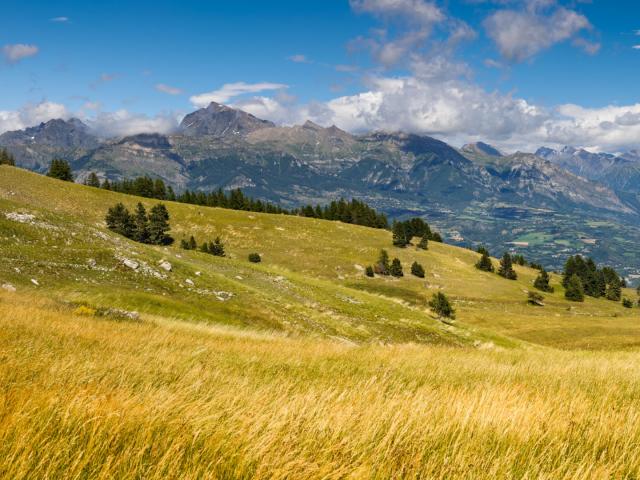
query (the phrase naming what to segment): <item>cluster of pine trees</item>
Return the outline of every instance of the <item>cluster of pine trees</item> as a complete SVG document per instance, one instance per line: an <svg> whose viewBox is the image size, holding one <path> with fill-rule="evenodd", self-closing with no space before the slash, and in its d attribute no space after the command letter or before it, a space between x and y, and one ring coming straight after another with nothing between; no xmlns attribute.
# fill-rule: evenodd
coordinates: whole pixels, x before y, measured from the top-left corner
<svg viewBox="0 0 640 480"><path fill-rule="evenodd" d="M619 302L622 297L622 288L626 286L624 281L613 268L608 267L598 268L595 262L590 258L584 258L580 255L569 257L565 264L562 283L566 290L565 293L566 298L575 301L583 301L585 296L590 296L596 298L604 297L609 300Z"/></svg>
<svg viewBox="0 0 640 480"><path fill-rule="evenodd" d="M297 209L288 210L268 202L251 198L238 189L231 190L227 192L221 189L209 192L187 190L177 195L171 186L167 186L161 179L153 179L147 176L139 177L134 179L110 182L106 178L101 184L96 174L92 172L86 179L85 184L91 186L128 194L157 199L197 205L263 213L294 215L315 218L384 229L388 227L388 220L384 214L378 212L364 202L355 199L348 201L341 199L324 206L318 205L314 206L310 205Z"/></svg>
<svg viewBox="0 0 640 480"><path fill-rule="evenodd" d="M0 165L4 165L15 166L15 159L12 154L5 149L0 149Z"/></svg>
<svg viewBox="0 0 640 480"><path fill-rule="evenodd" d="M216 237L214 241L206 242L202 243L199 247L197 242L192 235L189 240L181 239L181 248L188 250L198 250L204 253L210 254L214 256L222 257L226 257L225 249L224 245L220 238L221 237Z"/></svg>
<svg viewBox="0 0 640 480"><path fill-rule="evenodd" d="M442 236L437 232L433 232L428 224L422 219L417 217L404 221L394 221L392 225L393 245L402 248L407 247L415 236L421 239L417 246L418 248L428 250L428 242L431 241L442 243Z"/></svg>
<svg viewBox="0 0 640 480"><path fill-rule="evenodd" d="M70 164L66 161L61 159L53 159L50 164L47 174L48 177L54 178L59 180L73 182L74 178Z"/></svg>
<svg viewBox="0 0 640 480"><path fill-rule="evenodd" d="M168 245L173 242L173 238L167 234L170 230L169 221L169 214L164 204L157 204L151 208L148 215L145 208L141 203L138 203L134 214L130 213L128 209L120 202L108 210L105 220L109 229L119 234L138 242L143 243L157 245Z"/></svg>
<svg viewBox="0 0 640 480"><path fill-rule="evenodd" d="M497 274L511 281L517 279L517 274L513 268L513 264L514 262L512 256L506 251L500 261L500 263ZM494 273L495 268L491 260L489 252L485 247L481 246L477 250L481 255L481 257L475 265L478 270Z"/></svg>

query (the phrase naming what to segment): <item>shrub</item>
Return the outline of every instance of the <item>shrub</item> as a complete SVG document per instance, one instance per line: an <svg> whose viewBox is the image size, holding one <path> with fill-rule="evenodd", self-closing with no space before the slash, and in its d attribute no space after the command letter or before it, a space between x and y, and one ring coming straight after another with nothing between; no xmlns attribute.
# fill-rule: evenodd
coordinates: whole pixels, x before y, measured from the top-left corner
<svg viewBox="0 0 640 480"><path fill-rule="evenodd" d="M425 271L422 265L417 262L413 262L412 266L411 267L411 274L415 276L420 278L424 278L425 276Z"/></svg>
<svg viewBox="0 0 640 480"><path fill-rule="evenodd" d="M529 291L528 294L528 303L532 305L539 306L544 306L543 302L544 298L541 294L538 293L533 291Z"/></svg>
<svg viewBox="0 0 640 480"><path fill-rule="evenodd" d="M256 253L250 253L248 256L248 258L249 262L254 263L259 263L261 262L261 258L260 254Z"/></svg>
<svg viewBox="0 0 640 480"><path fill-rule="evenodd" d="M372 266L367 266L365 270L365 275L368 277L374 277L374 270Z"/></svg>
<svg viewBox="0 0 640 480"><path fill-rule="evenodd" d="M427 250L428 250L428 244L429 236L426 232L422 237L420 241L417 246L418 249Z"/></svg>
<svg viewBox="0 0 640 480"><path fill-rule="evenodd" d="M431 309L439 316L437 317L451 318L451 319L455 318L455 311L452 306L449 300L445 294L441 292L436 292L433 296L431 300L428 304Z"/></svg>
<svg viewBox="0 0 640 480"><path fill-rule="evenodd" d="M623 307L628 308L633 308L633 301L630 299L625 297L625 298L622 299L622 303Z"/></svg>

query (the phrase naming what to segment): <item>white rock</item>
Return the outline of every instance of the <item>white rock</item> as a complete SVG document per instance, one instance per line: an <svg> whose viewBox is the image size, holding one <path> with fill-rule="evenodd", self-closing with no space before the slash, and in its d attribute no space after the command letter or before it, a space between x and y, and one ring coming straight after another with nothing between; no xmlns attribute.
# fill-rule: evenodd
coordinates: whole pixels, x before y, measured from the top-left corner
<svg viewBox="0 0 640 480"><path fill-rule="evenodd" d="M32 284L37 285L35 286L39 286L40 285L38 281L39 280L33 279L31 279Z"/></svg>
<svg viewBox="0 0 640 480"><path fill-rule="evenodd" d="M238 275L234 277L238 280L243 280L243 277Z"/></svg>
<svg viewBox="0 0 640 480"><path fill-rule="evenodd" d="M191 286L194 286L194 282L190 279L186 279L185 282L187 284Z"/></svg>
<svg viewBox="0 0 640 480"><path fill-rule="evenodd" d="M159 264L160 268L161 268L168 272L172 271L172 267L171 263L165 260L162 260Z"/></svg>
<svg viewBox="0 0 640 480"><path fill-rule="evenodd" d="M16 292L16 287L9 283L6 283L2 285L2 289L7 291L10 292Z"/></svg>
<svg viewBox="0 0 640 480"><path fill-rule="evenodd" d="M202 274L200 273L202 272L199 271L195 272L195 274L196 276L200 276Z"/></svg>
<svg viewBox="0 0 640 480"><path fill-rule="evenodd" d="M88 266L92 268L96 267L97 263L95 259L91 258L87 260L87 262Z"/></svg>
<svg viewBox="0 0 640 480"><path fill-rule="evenodd" d="M123 260L123 264L129 268L136 270L139 268L139 263L133 260L127 259L126 258Z"/></svg>
<svg viewBox="0 0 640 480"><path fill-rule="evenodd" d="M11 212L5 214L5 217L9 220L15 221L21 223L29 223L35 220L35 216L31 214L21 214L17 212Z"/></svg>

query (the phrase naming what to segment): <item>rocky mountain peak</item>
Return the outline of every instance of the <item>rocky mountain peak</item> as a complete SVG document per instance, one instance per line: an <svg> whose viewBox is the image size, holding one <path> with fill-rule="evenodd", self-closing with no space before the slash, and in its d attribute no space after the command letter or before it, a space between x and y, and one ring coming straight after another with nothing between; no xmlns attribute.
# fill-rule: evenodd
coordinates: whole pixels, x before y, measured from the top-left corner
<svg viewBox="0 0 640 480"><path fill-rule="evenodd" d="M499 150L492 146L483 142L478 142L465 145L461 149L463 152L477 155L481 155L493 157L502 157L504 156Z"/></svg>
<svg viewBox="0 0 640 480"><path fill-rule="evenodd" d="M212 101L208 106L185 116L180 125L182 132L187 135L209 135L218 137L222 137L238 135L243 136L249 133L262 129L276 127L272 122L260 119L249 113L226 106Z"/></svg>

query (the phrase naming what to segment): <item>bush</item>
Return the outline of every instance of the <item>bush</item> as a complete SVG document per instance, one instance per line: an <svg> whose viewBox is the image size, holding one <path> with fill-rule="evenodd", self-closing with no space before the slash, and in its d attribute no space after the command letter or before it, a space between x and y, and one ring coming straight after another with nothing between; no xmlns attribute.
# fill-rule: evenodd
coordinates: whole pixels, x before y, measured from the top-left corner
<svg viewBox="0 0 640 480"><path fill-rule="evenodd" d="M544 298L541 294L538 293L533 291L529 291L528 294L528 303L532 305L539 306L544 306L543 302Z"/></svg>
<svg viewBox="0 0 640 480"><path fill-rule="evenodd" d="M368 277L374 277L374 270L372 266L367 266L365 270L365 275Z"/></svg>
<svg viewBox="0 0 640 480"><path fill-rule="evenodd" d="M249 262L254 263L259 263L261 262L261 258L260 254L256 253L250 253L248 256L248 258Z"/></svg>
<svg viewBox="0 0 640 480"><path fill-rule="evenodd" d="M623 307L628 308L633 308L633 301L630 299L625 297L624 299L623 297L622 303Z"/></svg>
<svg viewBox="0 0 640 480"><path fill-rule="evenodd" d="M445 294L441 292L438 292L433 295L432 300L428 304L431 309L440 317L455 319L455 311L452 306L449 300Z"/></svg>
<svg viewBox="0 0 640 480"><path fill-rule="evenodd" d="M413 262L412 266L411 267L411 274L415 276L420 278L424 278L425 276L425 271L421 264L417 262Z"/></svg>

